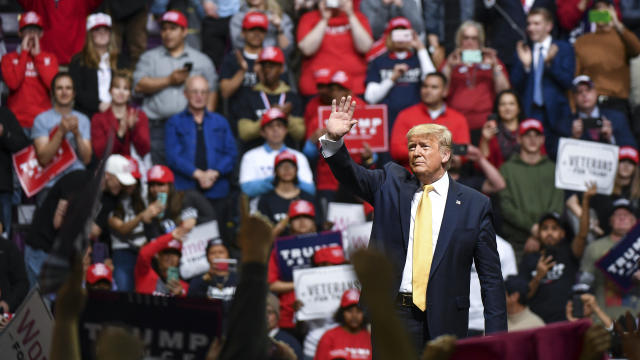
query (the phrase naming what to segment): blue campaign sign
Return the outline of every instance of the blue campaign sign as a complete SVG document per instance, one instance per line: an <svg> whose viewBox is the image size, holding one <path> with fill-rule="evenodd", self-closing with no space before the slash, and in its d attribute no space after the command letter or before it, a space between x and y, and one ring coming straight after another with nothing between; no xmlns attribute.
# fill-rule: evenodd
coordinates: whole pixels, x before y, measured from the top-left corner
<svg viewBox="0 0 640 360"><path fill-rule="evenodd" d="M275 248L278 264L282 281L293 281L292 269L311 267L313 256L316 250L325 247L335 245L342 246L341 232L323 232L323 233L299 235L300 236L293 236L276 239Z"/></svg>
<svg viewBox="0 0 640 360"><path fill-rule="evenodd" d="M639 270L640 266L640 222L638 222L627 235L606 254L595 263L603 273L619 286L622 290L627 291L633 286L632 278L635 272Z"/></svg>

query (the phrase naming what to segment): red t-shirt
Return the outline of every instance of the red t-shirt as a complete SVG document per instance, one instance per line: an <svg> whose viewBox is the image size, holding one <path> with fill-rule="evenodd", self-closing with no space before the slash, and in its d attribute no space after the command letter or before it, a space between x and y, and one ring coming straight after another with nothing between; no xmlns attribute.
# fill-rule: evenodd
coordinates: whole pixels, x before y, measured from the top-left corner
<svg viewBox="0 0 640 360"><path fill-rule="evenodd" d="M447 104L452 108L460 112L465 116L470 129L480 129L486 121L488 116L492 111L494 99L496 94L494 86L494 77L492 67L487 64L477 64L473 66L461 65L454 67L451 71ZM498 60L504 74L508 79L508 74L504 65ZM441 68L447 64L445 62Z"/></svg>
<svg viewBox="0 0 640 360"><path fill-rule="evenodd" d="M339 16L330 18L322 43L314 55L303 58L299 86L301 94L307 96L316 94L317 90L313 74L313 68L328 67L345 71L351 78L351 89L354 94L363 94L365 89L364 83L366 75L367 63L364 54L358 53L353 42L349 21L347 15L342 12ZM297 38L298 43L311 31L322 18L318 9L304 14L301 18L298 25ZM371 34L370 26L366 17L356 10L355 14L364 28Z"/></svg>
<svg viewBox="0 0 640 360"><path fill-rule="evenodd" d="M343 326L338 326L328 331L323 335L318 344L314 360L330 360L340 356L352 360L368 360L372 359L371 334L366 330L362 330L354 335L341 327Z"/></svg>
<svg viewBox="0 0 640 360"><path fill-rule="evenodd" d="M278 327L283 328L290 329L295 327L294 318L294 310L293 305L295 301L295 295L294 291L289 291L291 292L282 293L278 295L280 303L280 317ZM268 265L268 283L270 284L278 280L281 280L276 255L275 246L271 253Z"/></svg>
<svg viewBox="0 0 640 360"><path fill-rule="evenodd" d="M466 119L463 115L447 106L445 111L433 121L424 103L420 103L406 109L399 113L392 129L390 150L392 158L398 163L408 168L408 150L406 134L414 126L425 123L436 123L447 127L452 134L452 142L456 144L470 144L470 134Z"/></svg>

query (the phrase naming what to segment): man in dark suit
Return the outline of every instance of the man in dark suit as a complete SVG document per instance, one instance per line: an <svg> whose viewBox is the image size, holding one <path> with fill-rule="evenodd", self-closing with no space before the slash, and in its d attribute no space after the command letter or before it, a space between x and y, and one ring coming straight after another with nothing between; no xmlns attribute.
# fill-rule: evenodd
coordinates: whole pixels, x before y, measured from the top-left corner
<svg viewBox="0 0 640 360"><path fill-rule="evenodd" d="M474 259L481 284L486 333L507 330L504 290L496 244L491 205L487 197L451 179L447 173L451 159L451 134L445 126L429 123L415 126L407 134L411 172L393 162L387 163L382 169L368 170L358 165L351 159L342 139L357 121L352 119L355 103L349 98L342 98L337 108L333 99L332 112L327 124L327 134L321 137L322 152L335 176L343 186L375 207L370 246L386 254L393 265L394 296L397 304L395 310L405 325L417 350L421 351L427 341L443 334L454 334L460 338L466 336L468 331L469 281L471 264Z"/></svg>
<svg viewBox="0 0 640 360"><path fill-rule="evenodd" d="M558 138L562 136L571 136L566 131L563 124L570 116L571 112L566 94L571 89L575 68L575 58L572 46L568 42L552 39L551 32L554 26L552 14L544 8L535 8L530 11L527 18L527 32L531 45L519 41L516 46L516 51L510 76L513 87L520 95L526 117L538 119L543 123L545 130L546 150L553 160L556 154Z"/></svg>

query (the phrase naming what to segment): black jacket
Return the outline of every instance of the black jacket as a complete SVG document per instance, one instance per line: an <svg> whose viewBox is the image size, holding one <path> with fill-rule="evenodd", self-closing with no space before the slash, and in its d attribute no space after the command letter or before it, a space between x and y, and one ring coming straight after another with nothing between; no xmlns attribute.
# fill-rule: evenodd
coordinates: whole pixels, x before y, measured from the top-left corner
<svg viewBox="0 0 640 360"><path fill-rule="evenodd" d="M13 187L12 182L13 178L11 174L13 173L12 154L17 152L32 143L27 137L13 113L5 106L0 109L0 124L2 127L2 131L0 131L0 173L6 174L0 177L0 192L11 192Z"/></svg>
<svg viewBox="0 0 640 360"><path fill-rule="evenodd" d="M15 312L17 308L22 302L27 294L29 289L29 282L27 277L26 270L22 255L14 243L0 236L0 300L5 301L9 306L11 313Z"/></svg>

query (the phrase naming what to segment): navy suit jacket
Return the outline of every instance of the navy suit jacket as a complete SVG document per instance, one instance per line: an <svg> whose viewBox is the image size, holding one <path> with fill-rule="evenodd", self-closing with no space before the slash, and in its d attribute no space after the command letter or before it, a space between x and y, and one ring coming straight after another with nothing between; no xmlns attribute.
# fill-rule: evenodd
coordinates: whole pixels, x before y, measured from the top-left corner
<svg viewBox="0 0 640 360"><path fill-rule="evenodd" d="M507 330L507 319L504 287L496 245L492 211L489 199L482 194L450 179L444 214L431 267L427 291L426 317L430 336L434 338L443 334L453 334L460 338L467 336L468 324L470 271L474 259L480 280L487 333ZM351 159L344 145L338 152L326 160L339 183L374 206L374 220L369 246L384 253L393 265L393 297L397 295L406 258L411 214L411 202L420 185L418 179L402 166L392 162L387 163L383 169L368 170L358 165Z"/></svg>
<svg viewBox="0 0 640 360"><path fill-rule="evenodd" d="M573 48L568 42L554 39L551 43L558 46L558 52L549 65L545 67L542 80L542 84L545 118L541 120L545 128L546 139L545 143L547 152L555 157L558 138L564 136L570 136L570 126L568 134L562 123L571 115L567 93L572 87L572 82L575 72L575 56ZM532 117L534 85L534 67L532 63L530 71L526 72L516 52L514 58L510 76L513 87L519 93L526 117Z"/></svg>

